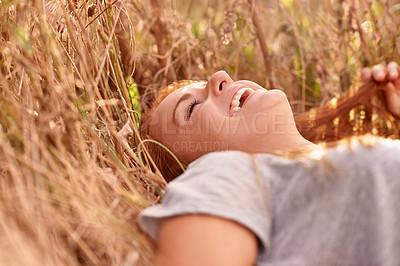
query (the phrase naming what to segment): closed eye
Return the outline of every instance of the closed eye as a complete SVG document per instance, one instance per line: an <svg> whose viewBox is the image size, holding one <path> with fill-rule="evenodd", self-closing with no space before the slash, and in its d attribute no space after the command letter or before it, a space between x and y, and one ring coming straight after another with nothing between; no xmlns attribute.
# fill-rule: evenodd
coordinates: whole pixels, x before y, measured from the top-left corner
<svg viewBox="0 0 400 266"><path fill-rule="evenodd" d="M201 103L201 101L197 99L194 99L189 105L187 110L187 114L185 118L187 118L184 120L189 120L191 116L196 105Z"/></svg>

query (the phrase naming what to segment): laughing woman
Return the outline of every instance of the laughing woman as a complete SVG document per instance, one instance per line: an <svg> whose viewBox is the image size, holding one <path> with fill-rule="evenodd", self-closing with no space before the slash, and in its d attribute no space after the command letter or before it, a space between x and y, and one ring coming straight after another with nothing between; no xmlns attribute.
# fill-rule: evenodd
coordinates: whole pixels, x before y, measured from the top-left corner
<svg viewBox="0 0 400 266"><path fill-rule="evenodd" d="M340 112L347 112L371 91L360 94L347 94L337 101L336 109L321 107L321 112L300 116L295 123L290 106L284 93L278 90L267 91L251 81L234 81L224 72L217 72L206 82L193 83L173 91L167 89L162 92L151 111L144 117L143 134L160 142L173 151L184 164L190 164L186 171L168 185L162 203L145 210L140 217L140 225L158 244L157 265L391 265L400 265L400 259L396 252L400 249L400 176L400 142L369 137L355 139L323 149L304 138L299 129L310 135L315 134L315 123L332 119ZM388 109L395 115L400 115L400 69L396 63L390 63L386 69L381 66L363 70L364 80L386 81L375 88L384 90ZM164 149L147 146L159 167L168 180L179 173L180 168L174 166Z"/></svg>

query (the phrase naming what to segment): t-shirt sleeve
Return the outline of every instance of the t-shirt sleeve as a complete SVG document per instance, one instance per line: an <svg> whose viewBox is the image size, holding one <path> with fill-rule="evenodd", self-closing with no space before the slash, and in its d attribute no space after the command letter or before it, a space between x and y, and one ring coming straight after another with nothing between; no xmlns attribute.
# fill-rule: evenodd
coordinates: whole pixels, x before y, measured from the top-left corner
<svg viewBox="0 0 400 266"><path fill-rule="evenodd" d="M146 209L140 214L139 221L140 226L156 241L161 221L169 217L187 214L206 214L232 220L246 227L256 235L259 241L259 249L263 250L269 247L269 237L271 226L270 203L268 186L266 181L258 174L256 158L245 153L232 151L212 153L204 156L192 163L182 175L168 185L161 204Z"/></svg>

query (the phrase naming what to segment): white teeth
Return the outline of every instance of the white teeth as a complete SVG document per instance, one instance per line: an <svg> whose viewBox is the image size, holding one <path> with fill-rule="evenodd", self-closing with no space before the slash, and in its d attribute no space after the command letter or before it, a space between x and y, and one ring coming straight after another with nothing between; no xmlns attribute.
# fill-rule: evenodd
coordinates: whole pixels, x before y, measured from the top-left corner
<svg viewBox="0 0 400 266"><path fill-rule="evenodd" d="M231 103L231 116L233 115L241 109L241 107L239 107L240 101L239 101L243 94L243 93L247 92L250 95L256 91L250 88L242 88L238 90L234 96Z"/></svg>
<svg viewBox="0 0 400 266"><path fill-rule="evenodd" d="M240 94L239 95L243 94L246 89L244 88L243 88L239 90L238 91L236 94L236 95Z"/></svg>

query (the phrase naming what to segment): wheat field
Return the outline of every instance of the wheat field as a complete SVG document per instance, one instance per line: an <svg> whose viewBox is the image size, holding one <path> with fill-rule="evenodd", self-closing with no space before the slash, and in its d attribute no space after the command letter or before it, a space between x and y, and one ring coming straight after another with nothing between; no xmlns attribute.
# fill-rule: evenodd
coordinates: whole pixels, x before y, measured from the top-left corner
<svg viewBox="0 0 400 266"><path fill-rule="evenodd" d="M137 226L137 215L142 209L159 201L166 183L162 176L152 171L152 160L140 146L140 116L148 107L158 88L176 80L187 79L206 79L217 70L225 70L235 79L251 79L266 87L278 87L286 92L295 112L299 113L328 101L360 83L359 73L362 67L400 59L400 1L311 0L307 1L279 0L262 1L128 0L0 0L0 265L152 265L155 246Z"/></svg>

